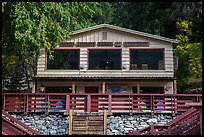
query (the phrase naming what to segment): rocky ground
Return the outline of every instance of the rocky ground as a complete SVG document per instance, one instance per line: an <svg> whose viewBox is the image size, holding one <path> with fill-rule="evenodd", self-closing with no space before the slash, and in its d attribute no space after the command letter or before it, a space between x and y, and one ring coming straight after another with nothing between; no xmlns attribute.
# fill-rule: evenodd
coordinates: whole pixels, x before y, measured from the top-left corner
<svg viewBox="0 0 204 137"><path fill-rule="evenodd" d="M137 114L139 115L128 116L130 115L110 116L107 119L107 134L110 135L124 135L128 133L128 130L132 130L141 129L150 125L158 124L160 125L164 125L174 118L176 118L169 115L165 115L163 114L152 116L149 114ZM13 116L23 122L30 127L45 135L63 135L67 134L69 117L65 116L67 117L58 114L46 116L45 115L41 115L31 114L27 116L25 116L13 114Z"/></svg>

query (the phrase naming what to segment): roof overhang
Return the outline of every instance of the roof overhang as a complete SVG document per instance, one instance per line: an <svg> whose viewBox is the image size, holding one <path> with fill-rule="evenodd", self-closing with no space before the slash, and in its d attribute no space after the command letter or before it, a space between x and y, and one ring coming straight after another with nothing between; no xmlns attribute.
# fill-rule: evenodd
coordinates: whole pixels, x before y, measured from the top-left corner
<svg viewBox="0 0 204 137"><path fill-rule="evenodd" d="M33 81L57 81L55 80L60 81L80 81L82 80L91 81L95 80L100 81L105 81L103 80L110 81L114 80L118 81L122 80L133 81L137 80L144 81L142 80L147 81L162 81L160 80L168 81L172 81L177 79L174 77L155 77L157 78L153 77L139 77L141 78L135 77L35 77L34 76Z"/></svg>

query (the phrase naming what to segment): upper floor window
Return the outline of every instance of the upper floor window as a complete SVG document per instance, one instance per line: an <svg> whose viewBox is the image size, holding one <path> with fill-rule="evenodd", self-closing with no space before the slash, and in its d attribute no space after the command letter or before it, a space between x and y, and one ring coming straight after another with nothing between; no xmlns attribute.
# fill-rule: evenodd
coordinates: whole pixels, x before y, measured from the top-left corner
<svg viewBox="0 0 204 137"><path fill-rule="evenodd" d="M107 40L107 32L102 32L102 40Z"/></svg>
<svg viewBox="0 0 204 137"><path fill-rule="evenodd" d="M90 69L102 70L121 69L121 50L119 49L90 49L89 52L88 56L89 62L88 60L89 65L89 69Z"/></svg>
<svg viewBox="0 0 204 137"><path fill-rule="evenodd" d="M144 70L146 69L155 70L160 70L164 69L164 60L163 49L131 49L130 52L130 69L134 70L137 69L142 70L140 69Z"/></svg>
<svg viewBox="0 0 204 137"><path fill-rule="evenodd" d="M67 50L55 49L54 54L53 52L54 60L49 60L47 57L47 69L79 69L79 52L78 48L77 50Z"/></svg>

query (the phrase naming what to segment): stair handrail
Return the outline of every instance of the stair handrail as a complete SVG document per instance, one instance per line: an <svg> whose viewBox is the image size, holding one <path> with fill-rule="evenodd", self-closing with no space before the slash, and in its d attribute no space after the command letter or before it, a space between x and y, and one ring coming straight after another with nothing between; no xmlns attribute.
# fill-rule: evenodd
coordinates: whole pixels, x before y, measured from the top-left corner
<svg viewBox="0 0 204 137"><path fill-rule="evenodd" d="M3 117L1 118L5 120L17 128L21 130L25 133L29 135L42 135L42 134L31 128L30 127L19 120L15 118L6 112L4 111L2 111L2 114L6 117L1 116ZM7 119L8 118L10 119Z"/></svg>
<svg viewBox="0 0 204 137"><path fill-rule="evenodd" d="M128 135L148 135L146 134L153 135L158 133L162 134L160 133L165 134L171 134L172 125L173 125L182 120L183 120L183 121L187 119L188 116L194 113L198 112L198 110L193 108L192 108L188 110L171 121L167 123L164 125L155 125L149 126L139 130L135 130L129 131ZM154 130L157 128L155 127L162 127L159 129L164 130L166 131L158 131Z"/></svg>

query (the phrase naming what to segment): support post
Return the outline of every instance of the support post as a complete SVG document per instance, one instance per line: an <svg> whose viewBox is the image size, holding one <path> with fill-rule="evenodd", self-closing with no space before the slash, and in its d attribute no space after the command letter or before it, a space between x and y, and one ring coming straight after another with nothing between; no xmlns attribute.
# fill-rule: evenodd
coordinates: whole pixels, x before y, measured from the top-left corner
<svg viewBox="0 0 204 137"><path fill-rule="evenodd" d="M29 103L28 105L29 101L28 95L26 95L26 103L27 101L26 105L26 109L25 114L27 117L28 113L28 109Z"/></svg>
<svg viewBox="0 0 204 137"><path fill-rule="evenodd" d="M151 95L150 99L151 97L151 105L152 107L151 111L151 115L154 115L154 95Z"/></svg>
<svg viewBox="0 0 204 137"><path fill-rule="evenodd" d="M69 111L69 126L68 135L72 135L72 116L73 112L71 111Z"/></svg>
<svg viewBox="0 0 204 137"><path fill-rule="evenodd" d="M67 112L70 111L70 95L66 95L66 110Z"/></svg>
<svg viewBox="0 0 204 137"><path fill-rule="evenodd" d="M140 93L140 85L138 81L137 84L137 93Z"/></svg>
<svg viewBox="0 0 204 137"><path fill-rule="evenodd" d="M87 112L91 112L91 95L87 95Z"/></svg>
<svg viewBox="0 0 204 137"><path fill-rule="evenodd" d="M176 80L174 80L173 83L173 88L174 100L173 99L174 103L174 113L171 115L175 116L176 110L176 104L177 100L175 96L176 96L177 92Z"/></svg>
<svg viewBox="0 0 204 137"><path fill-rule="evenodd" d="M35 93L35 83L37 82L33 81L32 82L32 93Z"/></svg>
<svg viewBox="0 0 204 137"><path fill-rule="evenodd" d="M48 106L49 102L49 95L45 95L45 115L48 116L49 114L49 110L48 112L49 104Z"/></svg>
<svg viewBox="0 0 204 137"><path fill-rule="evenodd" d="M102 93L105 93L105 87L106 89L105 85L106 86L104 81L102 84Z"/></svg>
<svg viewBox="0 0 204 137"><path fill-rule="evenodd" d="M5 109L6 103L5 105L6 101L6 98L4 94L3 96L3 100L4 98L3 105L3 111L5 111Z"/></svg>
<svg viewBox="0 0 204 137"><path fill-rule="evenodd" d="M111 113L112 107L111 109L112 103L112 95L108 95L108 112Z"/></svg>
<svg viewBox="0 0 204 137"><path fill-rule="evenodd" d="M72 82L72 93L76 93L75 88L75 82Z"/></svg>
<svg viewBox="0 0 204 137"><path fill-rule="evenodd" d="M107 135L107 113L108 112L104 111L104 119L103 117L104 123L104 134L102 135Z"/></svg>

